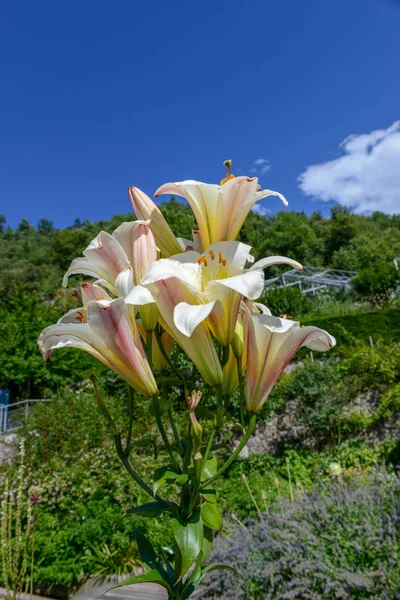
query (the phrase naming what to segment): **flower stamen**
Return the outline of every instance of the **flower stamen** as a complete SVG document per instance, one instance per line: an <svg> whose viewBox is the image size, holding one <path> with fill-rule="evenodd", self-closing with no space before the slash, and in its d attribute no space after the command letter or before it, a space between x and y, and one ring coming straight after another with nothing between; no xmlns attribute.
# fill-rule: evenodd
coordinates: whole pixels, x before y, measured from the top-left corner
<svg viewBox="0 0 400 600"><path fill-rule="evenodd" d="M209 254L211 258L211 260L214 260L215 258L215 254L213 250L209 250Z"/></svg>
<svg viewBox="0 0 400 600"><path fill-rule="evenodd" d="M232 161L230 158L229 160L225 160L224 163L223 163L226 168L226 174L225 178L222 179L220 183L221 186L225 184L228 181L236 177L230 172L230 170L232 165Z"/></svg>
<svg viewBox="0 0 400 600"><path fill-rule="evenodd" d="M197 261L199 265L204 264L206 266L208 265L208 261L206 257L205 256L201 256L198 260L199 261Z"/></svg>

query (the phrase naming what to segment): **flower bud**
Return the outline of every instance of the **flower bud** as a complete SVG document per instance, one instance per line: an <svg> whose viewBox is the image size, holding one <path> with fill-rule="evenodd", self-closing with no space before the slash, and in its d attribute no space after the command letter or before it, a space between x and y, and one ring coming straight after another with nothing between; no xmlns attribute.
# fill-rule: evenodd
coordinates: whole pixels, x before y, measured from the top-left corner
<svg viewBox="0 0 400 600"><path fill-rule="evenodd" d="M188 399L187 401L188 407L190 413L193 413L196 408L198 405L201 399L202 395L201 391L198 390L194 390L191 395Z"/></svg>
<svg viewBox="0 0 400 600"><path fill-rule="evenodd" d="M147 221L141 221L134 224L137 226L132 228L132 263L134 275L134 281L135 285L139 284L144 276L150 265L154 263L157 259L157 248L154 236Z"/></svg>
<svg viewBox="0 0 400 600"><path fill-rule="evenodd" d="M191 427L191 432L193 448L192 453L195 459L200 458L199 456L202 443L203 429L199 422L198 422L194 412L190 412L189 417L190 415Z"/></svg>
<svg viewBox="0 0 400 600"><path fill-rule="evenodd" d="M240 358L243 354L244 350L244 332L243 321L239 313L238 318L236 323L233 337L232 341L231 346L233 353L236 358Z"/></svg>

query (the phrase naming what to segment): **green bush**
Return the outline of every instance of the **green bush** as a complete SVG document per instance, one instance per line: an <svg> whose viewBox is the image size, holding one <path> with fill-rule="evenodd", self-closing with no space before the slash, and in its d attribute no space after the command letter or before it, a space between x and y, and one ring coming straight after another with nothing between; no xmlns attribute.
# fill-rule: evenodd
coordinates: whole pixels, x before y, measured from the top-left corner
<svg viewBox="0 0 400 600"><path fill-rule="evenodd" d="M395 294L400 283L398 273L393 264L382 264L371 268L360 271L357 277L352 280L352 285L356 293L361 299L370 301L374 305L380 307L388 304Z"/></svg>
<svg viewBox="0 0 400 600"><path fill-rule="evenodd" d="M263 303L269 308L273 315L277 315L284 314L292 316L297 320L311 309L312 303L309 297L305 295L304 296L298 287L291 287L289 288L274 288L266 290L260 300Z"/></svg>

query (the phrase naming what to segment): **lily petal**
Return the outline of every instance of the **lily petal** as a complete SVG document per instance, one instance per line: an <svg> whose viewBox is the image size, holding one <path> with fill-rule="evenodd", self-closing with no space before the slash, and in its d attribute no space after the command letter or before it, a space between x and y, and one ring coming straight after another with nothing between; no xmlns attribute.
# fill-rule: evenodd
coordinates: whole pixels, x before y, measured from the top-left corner
<svg viewBox="0 0 400 600"><path fill-rule="evenodd" d="M201 290L200 266L196 263L183 263L177 260L169 259L161 259L151 265L146 274L142 280L142 285L147 285L172 278L176 278L184 282L195 289Z"/></svg>
<svg viewBox="0 0 400 600"><path fill-rule="evenodd" d="M191 305L185 302L181 302L175 307L173 319L178 330L186 336L191 337L196 327L208 317L215 305L215 302L211 302L206 304L195 305Z"/></svg>
<svg viewBox="0 0 400 600"><path fill-rule="evenodd" d="M301 264L294 260L286 257L280 256L269 256L271 257L266 257L258 261L254 264L247 270L251 271L257 269L264 269L270 266L277 264L287 264L298 270L302 270L303 268Z"/></svg>
<svg viewBox="0 0 400 600"><path fill-rule="evenodd" d="M111 301L112 299L103 287L95 283L81 283L82 302L85 307L91 301L95 301L106 300Z"/></svg>
<svg viewBox="0 0 400 600"><path fill-rule="evenodd" d="M264 274L262 270L256 270L252 271L247 271L246 273L225 279L215 280L208 283L205 289L208 297L217 298L222 286L235 291L249 299L255 299L261 297L264 287Z"/></svg>
<svg viewBox="0 0 400 600"><path fill-rule="evenodd" d="M110 302L89 302L87 309L87 321L83 323L71 323L62 321L45 329L41 334L38 341L41 350L46 360L49 360L52 350L63 347L79 348L91 354L116 372L140 393L146 396L151 396L157 393L157 386L146 358L138 335L132 331L131 324L123 298L119 298Z"/></svg>
<svg viewBox="0 0 400 600"><path fill-rule="evenodd" d="M127 190L132 204L133 209L138 219L147 220L151 221L150 225L158 247L163 255L168 257L181 251L181 247L179 243L161 212L155 203L143 192L138 188L132 186Z"/></svg>

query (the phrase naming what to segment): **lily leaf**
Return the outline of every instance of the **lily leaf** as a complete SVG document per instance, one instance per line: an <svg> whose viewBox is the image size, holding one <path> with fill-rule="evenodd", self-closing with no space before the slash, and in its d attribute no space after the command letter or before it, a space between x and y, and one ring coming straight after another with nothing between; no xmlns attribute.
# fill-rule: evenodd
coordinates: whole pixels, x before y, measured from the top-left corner
<svg viewBox="0 0 400 600"><path fill-rule="evenodd" d="M171 594L172 589L168 582L164 580L161 574L155 569L151 569L145 573L138 575L130 577L125 580L119 584L109 589L106 593L114 589L129 585L136 584L145 583L149 582L157 584L161 586L167 590L168 594Z"/></svg>
<svg viewBox="0 0 400 600"><path fill-rule="evenodd" d="M178 516L174 516L172 520L172 531L179 551L176 552L175 569L175 575L178 580L186 573L192 564L198 557L202 549L204 533L203 532L203 524L199 509L196 509L188 520L184 520Z"/></svg>
<svg viewBox="0 0 400 600"><path fill-rule="evenodd" d="M206 493L202 492L201 496L205 500L201 507L201 515L204 525L212 529L219 531L223 528L223 521L221 513L217 504L217 501L215 493Z"/></svg>
<svg viewBox="0 0 400 600"><path fill-rule="evenodd" d="M128 514L138 514L138 515L151 518L156 517L167 511L171 511L175 505L171 504L171 507L165 506L157 502L151 502L135 507L129 508L127 511Z"/></svg>
<svg viewBox="0 0 400 600"><path fill-rule="evenodd" d="M143 563L159 574L161 578L167 578L167 575L162 565L157 556L153 547L150 542L140 529L136 528L134 532L136 541L138 545L139 553L141 559Z"/></svg>
<svg viewBox="0 0 400 600"><path fill-rule="evenodd" d="M155 444L155 440L152 438L144 438L140 440L138 440L136 441L131 444L131 447L142 448L140 447L154 446Z"/></svg>
<svg viewBox="0 0 400 600"><path fill-rule="evenodd" d="M228 570L232 572L238 576L243 579L242 575L235 569L234 568L227 565L217 564L219 565L211 565L203 568L202 571L201 575L196 582L196 587L201 584L201 583L209 572L216 570Z"/></svg>
<svg viewBox="0 0 400 600"><path fill-rule="evenodd" d="M156 494L164 485L174 483L180 474L176 472L175 468L171 465L167 465L160 468L156 470L154 474L153 493Z"/></svg>
<svg viewBox="0 0 400 600"><path fill-rule="evenodd" d="M166 413L168 412L168 411L171 407L173 403L173 397L169 396L169 397L165 399L162 397L159 398L158 409L159 407L159 415L161 416Z"/></svg>
<svg viewBox="0 0 400 600"><path fill-rule="evenodd" d="M204 533L202 549L202 563L204 563L209 557L213 548L213 531L210 527L204 526Z"/></svg>
<svg viewBox="0 0 400 600"><path fill-rule="evenodd" d="M207 480L211 477L215 475L217 471L217 460L216 456L211 456L207 461L204 468L201 479L202 482Z"/></svg>

